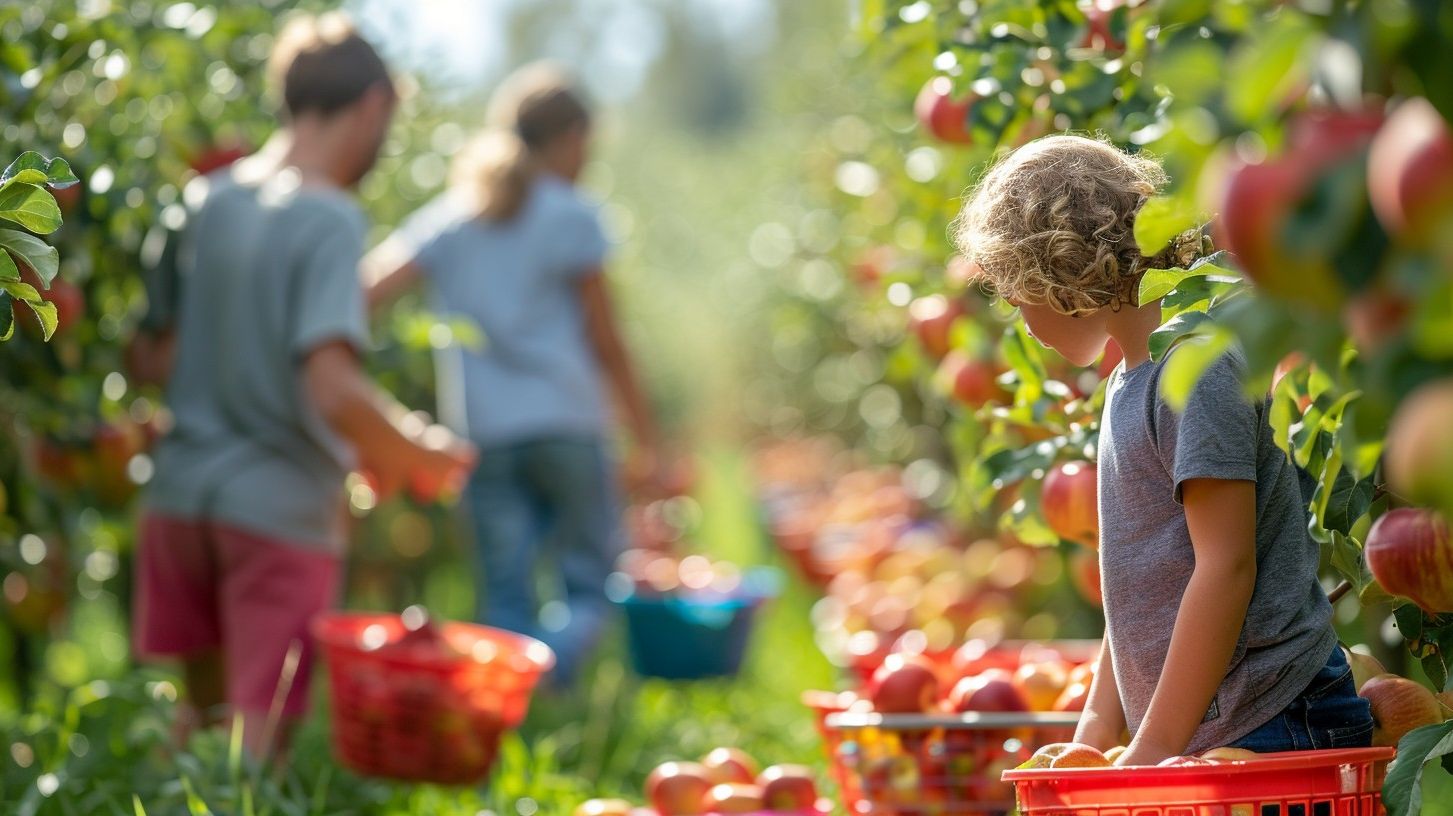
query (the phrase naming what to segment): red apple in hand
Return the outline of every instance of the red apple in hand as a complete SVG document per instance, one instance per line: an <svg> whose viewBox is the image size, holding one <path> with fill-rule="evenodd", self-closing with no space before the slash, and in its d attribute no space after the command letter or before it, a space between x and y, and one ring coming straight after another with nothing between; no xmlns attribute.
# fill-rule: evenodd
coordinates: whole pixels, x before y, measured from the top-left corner
<svg viewBox="0 0 1453 816"><path fill-rule="evenodd" d="M645 792L652 805L661 816L697 816L705 812L704 801L712 787L707 770L696 762L666 762L656 767L646 779Z"/></svg>
<svg viewBox="0 0 1453 816"><path fill-rule="evenodd" d="M762 789L754 784L727 783L716 785L709 789L702 801L703 812L714 814L739 814L756 813L764 809Z"/></svg>
<svg viewBox="0 0 1453 816"><path fill-rule="evenodd" d="M973 141L968 124L968 118L975 99L971 96L960 99L954 99L953 81L949 77L939 76L928 81L919 92L914 105L914 112L922 128L938 140L951 143L967 144Z"/></svg>
<svg viewBox="0 0 1453 816"><path fill-rule="evenodd" d="M1074 461L1060 464L1051 469L1042 480L1041 506L1045 522L1060 537L1094 548L1098 546L1099 523L1097 502L1096 467L1092 462Z"/></svg>
<svg viewBox="0 0 1453 816"><path fill-rule="evenodd" d="M1377 519L1369 532L1364 551L1369 568L1380 585L1390 593L1411 599L1427 612L1453 612L1453 545L1450 541L1446 523L1442 517L1428 510L1413 508L1393 509Z"/></svg>
<svg viewBox="0 0 1453 816"><path fill-rule="evenodd" d="M710 752L702 759L701 764L708 772L710 780L715 784L732 783L748 784L754 781L758 772L758 763L749 755L740 749L729 747L718 747Z"/></svg>
<svg viewBox="0 0 1453 816"><path fill-rule="evenodd" d="M818 795L815 781L810 770L802 765L785 764L768 767L757 779L757 784L762 790L763 804L767 810L778 812L795 812L811 810L816 806Z"/></svg>
<svg viewBox="0 0 1453 816"><path fill-rule="evenodd" d="M868 695L874 710L880 713L919 713L933 710L938 702L940 683L935 665L927 659L919 655L897 653L888 656L874 673L869 686Z"/></svg>

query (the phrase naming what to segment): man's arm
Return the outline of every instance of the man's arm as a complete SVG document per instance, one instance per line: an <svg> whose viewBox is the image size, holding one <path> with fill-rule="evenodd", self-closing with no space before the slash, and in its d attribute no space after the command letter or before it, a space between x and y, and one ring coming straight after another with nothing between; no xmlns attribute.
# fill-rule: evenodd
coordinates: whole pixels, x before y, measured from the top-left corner
<svg viewBox="0 0 1453 816"><path fill-rule="evenodd" d="M458 491L477 457L473 446L438 426L427 426L367 378L352 346L341 340L322 344L307 354L302 367L306 394L323 419L358 452L363 467L376 481L376 488L386 496L407 485L421 500Z"/></svg>
<svg viewBox="0 0 1453 816"><path fill-rule="evenodd" d="M1181 602L1165 664L1145 717L1127 752L1118 760L1120 765L1148 765L1183 753L1203 719L1226 673L1240 635L1256 581L1255 533L1256 515L1256 484L1250 480L1188 479L1182 483L1183 503L1196 563Z"/></svg>
<svg viewBox="0 0 1453 816"><path fill-rule="evenodd" d="M390 237L365 256L361 264L361 270L368 311L372 314L393 302L417 284L423 273L423 268L398 238Z"/></svg>

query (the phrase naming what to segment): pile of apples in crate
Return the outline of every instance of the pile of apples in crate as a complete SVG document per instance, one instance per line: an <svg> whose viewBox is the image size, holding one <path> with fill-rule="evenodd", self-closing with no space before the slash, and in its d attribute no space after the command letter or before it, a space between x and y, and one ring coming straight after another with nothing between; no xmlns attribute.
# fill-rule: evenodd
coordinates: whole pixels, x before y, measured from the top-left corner
<svg viewBox="0 0 1453 816"><path fill-rule="evenodd" d="M650 807L639 807L624 799L591 799L576 808L573 816L701 816L723 814L765 813L803 816L828 813L832 803L819 797L816 780L809 769L800 765L782 764L760 769L759 763L746 752L734 747L718 747L697 761L671 761L660 764L647 777L644 793Z"/></svg>

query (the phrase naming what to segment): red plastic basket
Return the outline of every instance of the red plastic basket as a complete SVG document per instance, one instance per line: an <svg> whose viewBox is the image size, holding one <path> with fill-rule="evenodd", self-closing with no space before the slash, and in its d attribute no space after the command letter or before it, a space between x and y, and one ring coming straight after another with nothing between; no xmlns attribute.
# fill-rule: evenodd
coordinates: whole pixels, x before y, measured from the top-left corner
<svg viewBox="0 0 1453 816"><path fill-rule="evenodd" d="M1393 748L1368 748L1271 754L1252 760L1205 766L1048 769L1010 770L1002 778L1014 784L1020 814L1043 816L1376 816L1383 813L1380 791L1386 766L1395 753Z"/></svg>
<svg viewBox="0 0 1453 816"><path fill-rule="evenodd" d="M464 623L437 623L439 634L461 656L443 655L425 657L413 652L393 652L379 648L402 637L407 632L399 615L327 613L314 620L313 630L328 669L332 701L332 736L335 752L344 765L363 775L446 784L469 784L484 778L492 767L501 734L522 722L539 676L553 666L554 654L540 641L493 628Z"/></svg>
<svg viewBox="0 0 1453 816"><path fill-rule="evenodd" d="M1035 746L1071 739L1080 715L1076 713L970 713L955 715L888 715L841 711L842 695L809 691L803 701L814 709L835 780L839 783L844 808L851 814L893 814L901 816L1008 813L1014 809L1014 787L1001 779L1001 773L1026 761Z"/></svg>

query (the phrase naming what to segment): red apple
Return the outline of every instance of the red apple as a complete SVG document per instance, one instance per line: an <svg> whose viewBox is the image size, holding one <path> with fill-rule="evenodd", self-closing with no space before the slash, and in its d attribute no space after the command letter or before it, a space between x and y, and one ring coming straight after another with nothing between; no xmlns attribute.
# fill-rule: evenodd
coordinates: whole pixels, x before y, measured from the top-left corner
<svg viewBox="0 0 1453 816"><path fill-rule="evenodd" d="M1000 669L1010 675L1017 666L1019 661L1013 653L1006 649L998 647L994 642L980 638L971 638L955 651L951 663L953 670L961 677L967 677L985 672L989 669Z"/></svg>
<svg viewBox="0 0 1453 816"><path fill-rule="evenodd" d="M703 803L712 786L708 771L696 762L666 762L656 767L646 779L645 792L652 805L661 816L697 816L705 812Z"/></svg>
<svg viewBox="0 0 1453 816"><path fill-rule="evenodd" d="M900 654L890 654L874 673L869 685L868 694L874 710L880 713L917 713L932 711L938 702L940 684L935 664L922 655Z"/></svg>
<svg viewBox="0 0 1453 816"><path fill-rule="evenodd" d="M1097 549L1099 527L1097 502L1096 469L1095 464L1085 461L1072 461L1059 464L1050 470L1042 480L1041 507L1045 522L1060 537Z"/></svg>
<svg viewBox="0 0 1453 816"><path fill-rule="evenodd" d="M93 433L92 442L94 468L92 488L103 502L113 505L122 504L135 493L136 485L128 474L128 465L135 456L143 451L146 443L145 433L141 427L128 421L100 424Z"/></svg>
<svg viewBox="0 0 1453 816"><path fill-rule="evenodd" d="M1086 16L1087 28L1085 35L1080 44L1081 48L1092 48L1111 56L1125 52L1125 43L1115 37L1110 28L1111 19L1115 10L1125 4L1125 0L1080 0L1079 7Z"/></svg>
<svg viewBox="0 0 1453 816"><path fill-rule="evenodd" d="M740 749L729 747L718 747L705 755L700 764L708 771L710 780L715 784L732 783L746 784L755 781L759 767L755 759Z"/></svg>
<svg viewBox="0 0 1453 816"><path fill-rule="evenodd" d="M964 677L955 684L948 697L947 706L951 712L1028 712L1031 706L1020 690L1015 686L1011 673L1003 669L992 668L975 675Z"/></svg>
<svg viewBox="0 0 1453 816"><path fill-rule="evenodd" d="M915 333L923 350L934 359L942 359L951 349L951 331L954 323L967 312L961 301L956 298L952 299L940 294L916 298L908 307L910 329Z"/></svg>
<svg viewBox="0 0 1453 816"><path fill-rule="evenodd" d="M1365 557L1372 574L1387 592L1409 598L1430 613L1453 612L1453 550L1445 520L1435 512L1414 508L1398 508L1390 511L1378 518L1369 531L1364 549Z"/></svg>
<svg viewBox="0 0 1453 816"><path fill-rule="evenodd" d="M763 790L755 784L725 783L713 786L704 796L701 805L704 812L714 814L743 814L760 812L764 809Z"/></svg>
<svg viewBox="0 0 1453 816"><path fill-rule="evenodd" d="M997 381L998 372L990 361L974 357L960 350L950 350L943 359L936 374L941 388L969 408L976 409L986 404L1006 401L1009 395Z"/></svg>
<svg viewBox="0 0 1453 816"><path fill-rule="evenodd" d="M1247 276L1260 288L1273 296L1331 312L1342 302L1343 287L1332 268L1328 254L1300 247L1294 251L1287 246L1284 230L1301 201L1311 193L1319 177L1356 156L1367 144L1382 121L1377 111L1361 112L1317 111L1303 115L1292 124L1289 145L1282 155L1254 164L1233 158L1225 169L1218 205L1219 217L1216 226L1218 243L1235 254Z"/></svg>
<svg viewBox="0 0 1453 816"><path fill-rule="evenodd" d="M1350 297L1342 309L1343 326L1356 347L1363 352L1373 352L1381 348L1391 339L1401 332L1411 316L1414 306L1408 297L1383 286L1375 285Z"/></svg>
<svg viewBox="0 0 1453 816"><path fill-rule="evenodd" d="M1391 233L1413 237L1424 237L1453 211L1453 133L1444 117L1425 98L1413 98L1399 105L1389 117L1372 141L1367 170L1368 185L1372 207L1380 221Z"/></svg>
<svg viewBox="0 0 1453 816"><path fill-rule="evenodd" d="M929 80L920 91L915 101L914 112L922 128L936 139L949 143L968 144L972 142L972 135L967 121L975 99L971 96L955 100L953 82L949 77L939 76Z"/></svg>
<svg viewBox="0 0 1453 816"><path fill-rule="evenodd" d="M1083 712L1089 697L1090 685L1089 681L1072 682L1066 686L1053 705L1051 710L1059 712Z"/></svg>
<svg viewBox="0 0 1453 816"><path fill-rule="evenodd" d="M1103 600L1100 571L1097 554L1091 552L1077 549L1069 555L1069 569L1072 582L1077 592L1090 604L1097 607L1103 607Z"/></svg>
<svg viewBox="0 0 1453 816"><path fill-rule="evenodd" d="M1066 688L1068 681L1068 670L1060 660L1022 664L1016 671L1013 678L1014 683L1034 711L1050 711Z"/></svg>
<svg viewBox="0 0 1453 816"><path fill-rule="evenodd" d="M1408 733L1417 728L1443 722L1443 709L1438 700L1429 689L1409 679L1390 674L1374 676L1364 684L1359 694L1370 702L1375 726L1373 741L1374 746L1394 746Z"/></svg>
<svg viewBox="0 0 1453 816"><path fill-rule="evenodd" d="M1386 446L1385 464L1389 483L1392 490L1414 502L1435 507L1445 513L1453 512L1453 424L1448 421L1453 415L1453 378L1443 378L1421 386L1406 397L1391 420Z"/></svg>
<svg viewBox="0 0 1453 816"><path fill-rule="evenodd" d="M245 147L235 144L215 145L202 148L189 161L190 168L200 175L206 175L212 172L228 166L247 156L249 152Z"/></svg>
<svg viewBox="0 0 1453 816"><path fill-rule="evenodd" d="M800 812L812 810L816 805L818 794L814 777L809 769L803 765L783 764L772 766L763 771L756 781L761 790L765 809L776 812Z"/></svg>

